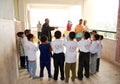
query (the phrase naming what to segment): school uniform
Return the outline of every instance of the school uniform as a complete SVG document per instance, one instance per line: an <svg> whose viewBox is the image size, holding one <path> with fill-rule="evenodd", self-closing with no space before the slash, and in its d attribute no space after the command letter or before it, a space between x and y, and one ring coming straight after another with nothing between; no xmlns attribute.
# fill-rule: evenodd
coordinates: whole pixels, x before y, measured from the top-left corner
<svg viewBox="0 0 120 84"><path fill-rule="evenodd" d="M45 43L47 44L41 44L39 45L40 55L40 77L44 77L44 67L46 67L48 72L48 77L51 78L52 77L51 72L51 58L50 49L51 47L49 43Z"/></svg>
<svg viewBox="0 0 120 84"><path fill-rule="evenodd" d="M88 78L89 78L89 66L90 54L89 50L90 44L90 40L82 40L78 42L79 54L79 58L78 71L78 79L82 80L83 76L83 69L85 69L85 71L84 75Z"/></svg>
<svg viewBox="0 0 120 84"><path fill-rule="evenodd" d="M76 53L77 46L77 42L75 41L67 41L65 44L66 48L65 61L65 72L66 80L64 81L68 82L69 81L70 73L70 69L72 72L72 78L71 76L72 81L74 81L76 77L76 63L77 51Z"/></svg>
<svg viewBox="0 0 120 84"><path fill-rule="evenodd" d="M97 41L92 41L92 43L90 47L90 73L92 74L96 73L96 65L97 57L98 45Z"/></svg>
<svg viewBox="0 0 120 84"><path fill-rule="evenodd" d="M97 56L97 60L96 64L97 62L96 67L96 71L98 72L99 71L100 61L101 56L102 52L102 44L100 40L96 41L98 42L98 47Z"/></svg>
<svg viewBox="0 0 120 84"><path fill-rule="evenodd" d="M50 43L52 44L51 45L53 50L53 54L54 66L54 80L57 80L58 78L59 68L60 70L61 76L61 80L64 80L64 63L65 59L64 50L64 41L60 39L56 39Z"/></svg>
<svg viewBox="0 0 120 84"><path fill-rule="evenodd" d="M38 49L38 47L36 47L34 43L29 41L27 45L28 49L27 52L28 50L28 56L29 68L29 72L31 77L35 78L36 76L36 53Z"/></svg>

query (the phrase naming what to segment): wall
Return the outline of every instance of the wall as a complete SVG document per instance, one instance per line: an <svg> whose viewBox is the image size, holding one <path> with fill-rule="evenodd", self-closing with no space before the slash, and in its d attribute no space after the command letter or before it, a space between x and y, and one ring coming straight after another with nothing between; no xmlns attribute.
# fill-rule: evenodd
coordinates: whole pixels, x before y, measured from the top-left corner
<svg viewBox="0 0 120 84"><path fill-rule="evenodd" d="M17 62L16 57L17 59L16 52L16 46L15 35L14 20L13 22L14 16L14 9L13 0L0 0L0 84L16 84L17 76Z"/></svg>
<svg viewBox="0 0 120 84"><path fill-rule="evenodd" d="M102 52L103 50L102 57L102 58L110 62L115 64L120 65L120 63L116 62L115 58L116 50L116 40L104 39L102 45L103 43L103 48Z"/></svg>

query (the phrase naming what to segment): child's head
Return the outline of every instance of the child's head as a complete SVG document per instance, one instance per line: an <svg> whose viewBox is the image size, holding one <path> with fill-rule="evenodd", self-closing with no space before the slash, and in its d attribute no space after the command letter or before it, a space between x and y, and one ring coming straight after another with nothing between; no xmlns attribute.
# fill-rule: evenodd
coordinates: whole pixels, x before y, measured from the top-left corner
<svg viewBox="0 0 120 84"><path fill-rule="evenodd" d="M56 31L54 34L55 38L58 39L61 37L61 32L60 31Z"/></svg>
<svg viewBox="0 0 120 84"><path fill-rule="evenodd" d="M70 32L69 35L70 40L72 40L76 37L76 33L74 32Z"/></svg>
<svg viewBox="0 0 120 84"><path fill-rule="evenodd" d="M94 30L92 32L93 35L97 34L97 32L98 31Z"/></svg>
<svg viewBox="0 0 120 84"><path fill-rule="evenodd" d="M48 40L47 36L45 35L43 35L43 37L42 35L40 39L42 43L49 41Z"/></svg>
<svg viewBox="0 0 120 84"><path fill-rule="evenodd" d="M103 40L104 39L103 35L99 35L99 40Z"/></svg>
<svg viewBox="0 0 120 84"><path fill-rule="evenodd" d="M33 42L34 36L33 34L29 34L28 36L27 34L27 38L28 40Z"/></svg>
<svg viewBox="0 0 120 84"><path fill-rule="evenodd" d="M24 32L19 32L18 31L17 36L23 38L24 36Z"/></svg>
<svg viewBox="0 0 120 84"><path fill-rule="evenodd" d="M83 34L79 33L77 34L76 35L76 40L79 41L82 39L82 35Z"/></svg>
<svg viewBox="0 0 120 84"><path fill-rule="evenodd" d="M26 29L24 32L26 36L30 34L31 32L31 30Z"/></svg>
<svg viewBox="0 0 120 84"><path fill-rule="evenodd" d="M96 40L94 41L99 40L99 35L97 34L95 34L93 38L93 40Z"/></svg>
<svg viewBox="0 0 120 84"><path fill-rule="evenodd" d="M90 37L90 33L86 31L85 31L83 36L84 38L85 39L91 38Z"/></svg>

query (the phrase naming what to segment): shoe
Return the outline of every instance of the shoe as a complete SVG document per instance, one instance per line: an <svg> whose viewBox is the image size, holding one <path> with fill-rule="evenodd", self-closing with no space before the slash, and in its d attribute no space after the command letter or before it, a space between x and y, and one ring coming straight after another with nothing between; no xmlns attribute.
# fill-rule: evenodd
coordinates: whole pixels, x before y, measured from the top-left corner
<svg viewBox="0 0 120 84"><path fill-rule="evenodd" d="M89 78L89 75L84 74L85 77L88 78Z"/></svg>
<svg viewBox="0 0 120 84"><path fill-rule="evenodd" d="M78 80L82 80L82 78L77 77Z"/></svg>
<svg viewBox="0 0 120 84"><path fill-rule="evenodd" d="M62 82L65 78L61 78Z"/></svg>
<svg viewBox="0 0 120 84"><path fill-rule="evenodd" d="M43 77L40 77L40 81L44 80L43 79Z"/></svg>

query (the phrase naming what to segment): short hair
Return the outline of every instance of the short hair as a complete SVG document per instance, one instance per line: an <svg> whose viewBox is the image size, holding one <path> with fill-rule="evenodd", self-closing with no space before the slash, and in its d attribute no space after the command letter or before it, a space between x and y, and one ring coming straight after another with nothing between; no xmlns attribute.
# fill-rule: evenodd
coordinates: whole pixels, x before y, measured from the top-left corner
<svg viewBox="0 0 120 84"><path fill-rule="evenodd" d="M72 32L69 33L69 37L70 39L74 39L76 37L76 33L72 31Z"/></svg>
<svg viewBox="0 0 120 84"><path fill-rule="evenodd" d="M97 34L94 35L95 40L99 40L99 35Z"/></svg>
<svg viewBox="0 0 120 84"><path fill-rule="evenodd" d="M30 40L30 39L35 37L34 36L33 34L29 34L28 36L27 34L27 39Z"/></svg>
<svg viewBox="0 0 120 84"><path fill-rule="evenodd" d="M25 33L23 32L18 32L17 35L19 37L23 37L21 36Z"/></svg>
<svg viewBox="0 0 120 84"><path fill-rule="evenodd" d="M97 33L97 31L95 30L92 31L93 33Z"/></svg>
<svg viewBox="0 0 120 84"><path fill-rule="evenodd" d="M86 39L90 38L90 33L86 31L84 33L84 38Z"/></svg>
<svg viewBox="0 0 120 84"><path fill-rule="evenodd" d="M59 30L55 32L54 35L56 39L59 39L61 36L61 32Z"/></svg>
<svg viewBox="0 0 120 84"><path fill-rule="evenodd" d="M102 41L104 39L103 35L99 35L99 37Z"/></svg>
<svg viewBox="0 0 120 84"><path fill-rule="evenodd" d="M48 39L49 38L45 35L42 35L40 39L41 42L46 42Z"/></svg>
<svg viewBox="0 0 120 84"><path fill-rule="evenodd" d="M30 34L28 33L32 30L27 29L24 31L25 35Z"/></svg>
<svg viewBox="0 0 120 84"><path fill-rule="evenodd" d="M83 21L83 19L78 20L81 21Z"/></svg>

